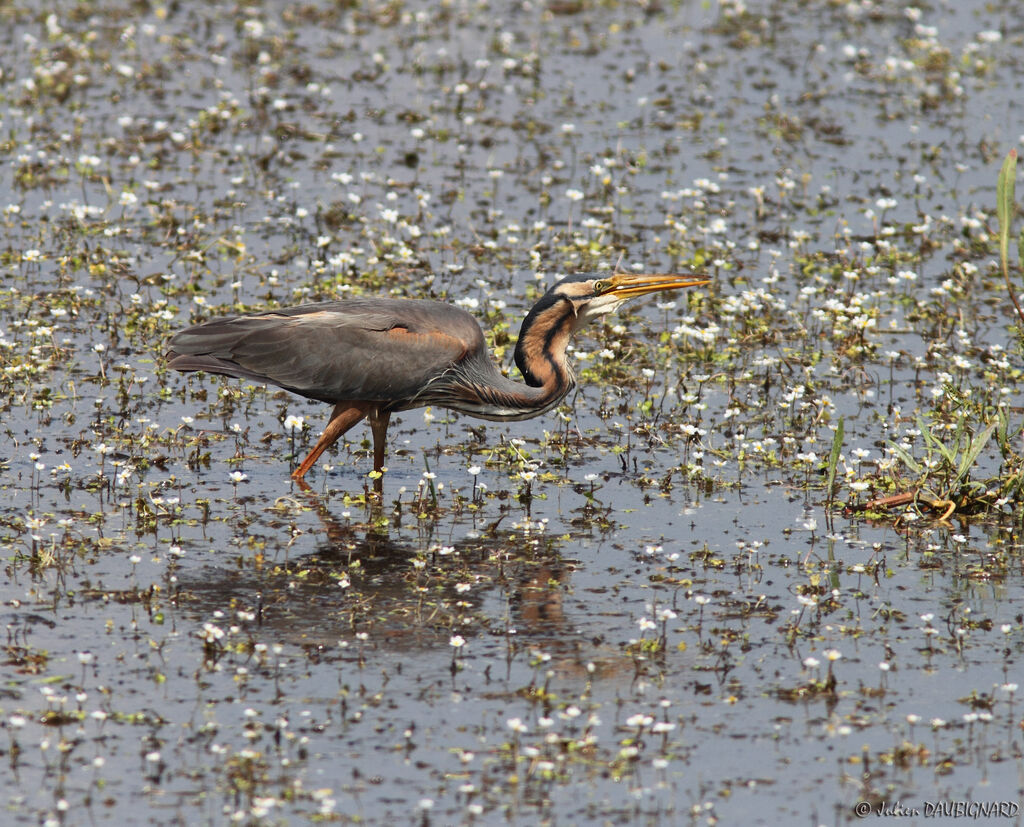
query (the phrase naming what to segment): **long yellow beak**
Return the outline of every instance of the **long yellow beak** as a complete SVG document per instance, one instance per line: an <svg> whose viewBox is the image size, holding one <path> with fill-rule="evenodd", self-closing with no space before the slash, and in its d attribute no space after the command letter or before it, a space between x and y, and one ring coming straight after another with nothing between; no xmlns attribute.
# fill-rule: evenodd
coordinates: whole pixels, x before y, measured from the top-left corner
<svg viewBox="0 0 1024 827"><path fill-rule="evenodd" d="M626 299L640 296L655 292L700 286L710 283L710 279L700 275L662 274L616 274L600 280L595 285L596 295L613 295L618 298Z"/></svg>

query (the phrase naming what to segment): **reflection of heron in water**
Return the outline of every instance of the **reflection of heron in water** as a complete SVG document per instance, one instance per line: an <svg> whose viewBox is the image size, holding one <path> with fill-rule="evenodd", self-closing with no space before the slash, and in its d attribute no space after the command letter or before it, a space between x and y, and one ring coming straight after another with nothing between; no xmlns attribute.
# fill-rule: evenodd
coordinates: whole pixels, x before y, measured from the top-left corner
<svg viewBox="0 0 1024 827"><path fill-rule="evenodd" d="M291 476L299 483L324 452L365 416L369 419L374 444L374 470L382 472L391 413L434 404L488 420L520 420L537 416L556 406L574 386L575 378L565 359L570 336L588 321L611 312L628 299L658 292L707 284L708 279L693 276L617 274L602 278L572 277L555 284L533 307L521 326L514 357L524 381L520 383L503 376L487 352L483 332L472 314L442 302L378 298L361 298L308 305L215 319L182 331L170 338L166 364L179 371L202 371L277 385L302 396L335 405L321 438ZM381 477L377 475L374 489L381 491Z"/></svg>
<svg viewBox="0 0 1024 827"><path fill-rule="evenodd" d="M271 630L287 643L333 647L337 641L365 631L376 644L385 641L387 648L429 650L435 646L446 651L449 638L455 631L468 638L482 631L493 634L509 624L517 630L512 643L561 651L568 631L562 609L562 593L574 568L547 545L538 548L532 540L512 534L482 536L429 547L394 540L374 529L335 519L320 498L309 497L328 537L313 553L267 565L245 565L227 571L205 567L193 576L184 568L177 573L181 608L202 619L232 603L264 630ZM506 592L509 615L481 617L484 602L498 590Z"/></svg>
<svg viewBox="0 0 1024 827"><path fill-rule="evenodd" d="M599 674L632 673L635 663L618 648L579 633L577 618L566 617L565 603L577 565L561 555L562 537L499 530L495 524L477 537L458 538L445 547L422 537L389 536L384 529L335 516L325 499L302 493L298 499L282 498L280 512L270 517L276 525L284 514L307 503L325 535L313 553L288 558L284 539L277 552L268 544L259 560L245 558L237 568L205 567L198 571L178 570L179 610L202 622L231 604L244 613L256 635L271 634L276 641L349 659L337 649L339 639L352 642L357 633L368 633L366 645L395 651L450 656L449 638L456 632L470 641L469 653L507 648L510 660L518 652L540 650L552 656L549 668L587 680L587 663L597 662ZM472 645L474 637L484 642L485 650Z"/></svg>
<svg viewBox="0 0 1024 827"><path fill-rule="evenodd" d="M424 560L432 572L455 582L461 573L471 576L474 582L467 592L459 593L454 584L456 599L478 608L482 592L493 586L507 586L513 622L528 634L554 635L560 637L566 622L562 609L563 587L574 567L548 546L538 550L535 542L514 533L498 534L497 523L478 537L456 541L447 546L436 544L424 555L374 529L363 532L350 523L337 520L322 499L308 497L327 536L316 556L320 562L349 566L353 560L358 560L360 572L375 580L375 584L384 587L380 577L387 574L403 574L407 583L418 581L414 559ZM370 615L385 595L375 587ZM449 628L441 623L438 628Z"/></svg>

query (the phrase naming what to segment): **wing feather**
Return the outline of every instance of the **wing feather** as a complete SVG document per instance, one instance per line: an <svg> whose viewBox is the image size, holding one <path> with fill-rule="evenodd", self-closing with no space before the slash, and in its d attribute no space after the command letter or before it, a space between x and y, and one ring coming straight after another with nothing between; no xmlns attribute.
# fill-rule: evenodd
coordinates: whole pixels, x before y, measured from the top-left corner
<svg viewBox="0 0 1024 827"><path fill-rule="evenodd" d="M459 308L433 301L393 299L356 299L347 301L312 304L261 313L216 319L179 332L169 340L168 366L182 371L201 370L278 385L304 396L328 402L355 400L393 403L411 399L467 357L485 349L482 332L474 317Z"/></svg>

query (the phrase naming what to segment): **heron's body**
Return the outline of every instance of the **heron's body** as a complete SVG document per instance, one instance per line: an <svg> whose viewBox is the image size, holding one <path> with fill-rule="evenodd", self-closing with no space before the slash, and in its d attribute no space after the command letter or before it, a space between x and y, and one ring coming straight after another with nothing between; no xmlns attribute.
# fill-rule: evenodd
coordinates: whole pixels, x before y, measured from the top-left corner
<svg viewBox="0 0 1024 827"><path fill-rule="evenodd" d="M383 298L363 298L306 305L217 319L183 330L171 338L167 364L178 371L203 371L277 385L299 395L336 405L330 421L314 449L292 475L299 481L327 448L363 417L369 417L374 438L375 470L382 470L388 420L392 412L430 405L442 406L487 420L518 420L536 416L555 407L576 384L564 355L571 334L592 317L608 312L633 295L704 284L704 278L660 276L615 276L599 280L567 279L552 287L533 308L522 325L514 357L525 383L504 377L489 356L481 328L472 314L437 301Z"/></svg>

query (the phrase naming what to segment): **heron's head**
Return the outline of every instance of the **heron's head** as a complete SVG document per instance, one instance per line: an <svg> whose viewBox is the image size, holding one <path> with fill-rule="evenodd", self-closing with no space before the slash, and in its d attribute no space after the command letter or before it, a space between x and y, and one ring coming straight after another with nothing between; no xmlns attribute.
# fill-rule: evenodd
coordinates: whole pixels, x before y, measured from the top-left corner
<svg viewBox="0 0 1024 827"><path fill-rule="evenodd" d="M652 293L698 286L709 283L709 279L702 276L669 274L616 274L598 278L577 276L562 280L549 289L537 306L545 305L549 307L560 302L568 302L573 308L576 319L574 329L586 324L594 319L612 312L626 301Z"/></svg>
<svg viewBox="0 0 1024 827"><path fill-rule="evenodd" d="M564 355L569 337L574 331L594 319L612 312L627 300L652 293L679 289L707 284L710 280L702 276L667 274L616 274L597 278L582 276L569 277L552 286L530 311L523 323L515 350L515 361L528 384L534 386L543 384L542 377L537 371L545 369L545 363L565 365Z"/></svg>

